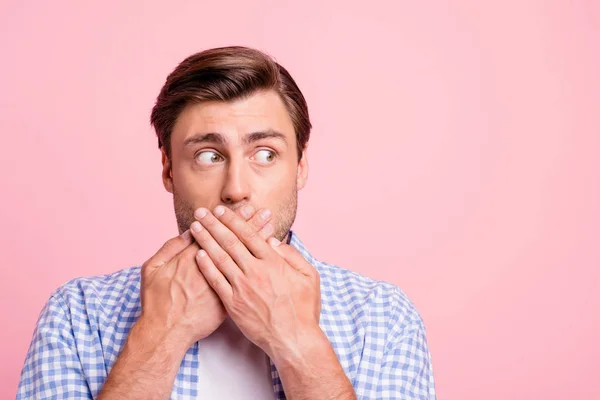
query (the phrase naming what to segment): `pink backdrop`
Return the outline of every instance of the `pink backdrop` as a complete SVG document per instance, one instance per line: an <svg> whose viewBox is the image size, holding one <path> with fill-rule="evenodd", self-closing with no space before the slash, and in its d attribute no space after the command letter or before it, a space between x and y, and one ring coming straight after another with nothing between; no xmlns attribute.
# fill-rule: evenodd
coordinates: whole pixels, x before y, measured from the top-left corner
<svg viewBox="0 0 600 400"><path fill-rule="evenodd" d="M599 293L600 231L600 1L421 2L411 1L368 2L275 1L200 2L135 2L27 1L13 0L0 5L1 90L0 97L2 195L0 271L2 318L0 398L12 398L38 313L53 289L75 276L105 273L141 263L176 231L171 201L160 182L160 155L148 122L150 109L167 73L188 54L217 45L244 44L268 51L291 71L308 99L314 126L310 148L311 176L301 196L296 230L316 257L398 285L414 300L426 323L440 399L600 399Z"/></svg>

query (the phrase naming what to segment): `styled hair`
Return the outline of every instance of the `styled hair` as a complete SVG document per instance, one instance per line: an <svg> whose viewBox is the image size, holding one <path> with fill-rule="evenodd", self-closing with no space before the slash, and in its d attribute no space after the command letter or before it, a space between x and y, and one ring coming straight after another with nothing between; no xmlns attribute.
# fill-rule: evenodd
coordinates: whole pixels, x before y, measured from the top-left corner
<svg viewBox="0 0 600 400"><path fill-rule="evenodd" d="M190 56L180 63L168 77L157 98L151 114L150 122L157 134L159 148L163 147L168 158L171 158L170 139L173 127L182 110L188 105L209 101L220 101L227 102L248 97L257 92L273 90L280 96L291 118L295 131L297 150L299 161L310 136L311 125L306 101L299 88L287 70L266 54L258 50L239 46L208 49Z"/></svg>

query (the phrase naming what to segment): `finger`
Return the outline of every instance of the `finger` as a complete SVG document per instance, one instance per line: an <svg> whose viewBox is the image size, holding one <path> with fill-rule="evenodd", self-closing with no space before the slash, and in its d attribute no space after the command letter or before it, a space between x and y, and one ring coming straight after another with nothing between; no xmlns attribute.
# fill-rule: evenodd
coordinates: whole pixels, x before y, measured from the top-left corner
<svg viewBox="0 0 600 400"><path fill-rule="evenodd" d="M266 241L266 240L274 234L274 229L271 223L267 223L258 233L261 238Z"/></svg>
<svg viewBox="0 0 600 400"><path fill-rule="evenodd" d="M231 285L223 274L213 262L204 249L200 249L196 254L196 262L200 271L208 283L217 294L225 306L229 304L233 294L233 290Z"/></svg>
<svg viewBox="0 0 600 400"><path fill-rule="evenodd" d="M178 275L185 281L201 275L200 271L198 270L196 260L195 261L196 254L200 249L198 243L194 241L191 245L186 248L181 252L172 260L163 267L164 268L172 269L172 271L167 271L168 274Z"/></svg>
<svg viewBox="0 0 600 400"><path fill-rule="evenodd" d="M235 212L247 221L249 225L250 225L258 231L260 237L265 241L274 234L274 230L273 225L267 221L270 221L272 216L271 212L263 213L263 210L269 210L267 209L261 209L256 212L253 206L248 204L246 206L238 208Z"/></svg>
<svg viewBox="0 0 600 400"><path fill-rule="evenodd" d="M253 254L244 244L239 236L233 232L224 224L220 220L216 215L203 208L199 208L194 214L196 218L209 233L222 250L226 252L243 271L246 268L250 260L254 258ZM223 206L217 206L214 210L218 212L220 210L226 212L229 216L234 218L246 227L246 234L255 236L257 240L259 240L257 232L248 225L241 217L237 215L231 210ZM217 261L209 249L206 249L209 255L215 262ZM266 247L266 243L263 240L263 243Z"/></svg>
<svg viewBox="0 0 600 400"><path fill-rule="evenodd" d="M146 264L150 267L159 267L167 263L186 248L192 244L194 240L189 229L179 236L170 239L159 249L157 253L148 260Z"/></svg>
<svg viewBox="0 0 600 400"><path fill-rule="evenodd" d="M194 238L201 248L204 249L214 264L231 284L234 285L238 278L243 273L230 254L221 247L213 237L210 231L198 221L194 221L191 226L190 230ZM205 219L209 217L208 214ZM251 256L248 252L249 258ZM214 216L210 215L215 219Z"/></svg>
<svg viewBox="0 0 600 400"><path fill-rule="evenodd" d="M252 228L259 232L259 236L266 241L274 232L273 226L269 222L272 218L272 213L267 209L259 209L256 213L251 205L248 205L241 208L241 215L247 222ZM250 217L246 216L250 215Z"/></svg>
<svg viewBox="0 0 600 400"><path fill-rule="evenodd" d="M318 276L318 272L316 270L304 257L297 249L292 246L282 243L275 238L270 238L268 241L269 245L283 258L287 261L289 265L303 274L307 276L315 277L315 275Z"/></svg>
<svg viewBox="0 0 600 400"><path fill-rule="evenodd" d="M227 208L222 206L217 206L214 211L214 215L222 225L214 224L218 231L215 239L222 244L223 248L229 252L229 244L234 249L242 247L247 249L257 258L265 258L271 253L271 249L262 238L258 235L256 230L245 221L233 212ZM262 210L259 214L258 218L270 218L270 210ZM238 246L239 241L244 246ZM235 259L236 255L232 253L232 257Z"/></svg>
<svg viewBox="0 0 600 400"><path fill-rule="evenodd" d="M251 218L255 213L255 208L250 204L248 204L244 206L237 209L236 208L236 213L237 213L243 218L247 221L251 219Z"/></svg>
<svg viewBox="0 0 600 400"><path fill-rule="evenodd" d="M248 222L248 224L257 230L261 238L266 241L269 237L273 235L274 229L272 225L267 221L270 221L272 216L270 212L266 214L260 212L268 209L260 209L257 213L252 205L248 204L235 210L235 212Z"/></svg>

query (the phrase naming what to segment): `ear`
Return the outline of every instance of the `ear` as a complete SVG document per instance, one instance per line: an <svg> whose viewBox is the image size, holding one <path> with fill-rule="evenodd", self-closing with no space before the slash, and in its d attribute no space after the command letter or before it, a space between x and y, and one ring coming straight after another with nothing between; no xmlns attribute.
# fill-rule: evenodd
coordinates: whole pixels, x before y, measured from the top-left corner
<svg viewBox="0 0 600 400"><path fill-rule="evenodd" d="M161 147L161 159L163 168L162 169L162 176L163 184L165 188L168 192L173 193L173 181L171 163L165 152L164 147Z"/></svg>
<svg viewBox="0 0 600 400"><path fill-rule="evenodd" d="M305 185L308 178L308 163L307 148L306 146L303 152L302 151L302 156L298 164L297 175L297 190L300 191Z"/></svg>

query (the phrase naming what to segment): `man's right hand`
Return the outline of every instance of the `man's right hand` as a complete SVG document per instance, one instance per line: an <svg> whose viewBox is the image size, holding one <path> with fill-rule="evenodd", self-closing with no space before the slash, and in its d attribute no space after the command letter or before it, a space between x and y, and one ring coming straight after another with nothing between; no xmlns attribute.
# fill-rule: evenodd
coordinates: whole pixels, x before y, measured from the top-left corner
<svg viewBox="0 0 600 400"><path fill-rule="evenodd" d="M227 314L219 298L199 270L195 258L199 247L188 230L181 235L166 242L158 252L143 264L141 274L141 285L140 290L142 313L130 331L126 344L111 371L100 394L100 400L126 398L168 398L183 356L192 344L208 336L222 324ZM256 212L251 208L243 210L237 210L259 233L266 241L273 233L273 227Z"/></svg>

